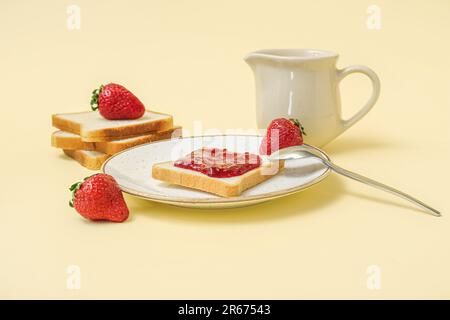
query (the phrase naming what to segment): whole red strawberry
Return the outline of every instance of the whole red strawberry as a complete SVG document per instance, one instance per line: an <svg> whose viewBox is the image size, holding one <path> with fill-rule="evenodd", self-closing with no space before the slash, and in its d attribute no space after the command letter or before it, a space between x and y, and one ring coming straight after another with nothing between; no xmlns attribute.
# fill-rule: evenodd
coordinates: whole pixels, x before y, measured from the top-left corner
<svg viewBox="0 0 450 320"><path fill-rule="evenodd" d="M72 199L69 203L70 206L75 208L78 213L84 217L91 220L106 220L114 222L123 222L129 217L129 211L123 197L122 193L115 180L112 176L105 174L95 174L95 175L85 178L83 182L77 182L70 187L70 191L72 191Z"/></svg>
<svg viewBox="0 0 450 320"><path fill-rule="evenodd" d="M306 135L299 121L295 119L279 118L272 120L267 129L266 135L263 138L260 147L260 154L265 155L269 155L277 150L292 146L299 145L303 144L303 138L302 133Z"/></svg>
<svg viewBox="0 0 450 320"><path fill-rule="evenodd" d="M100 88L92 91L91 106L94 111L98 109L101 115L106 119L113 120L136 119L142 117L145 112L145 108L141 101L132 93L124 87L118 84L111 83L106 85L101 85Z"/></svg>

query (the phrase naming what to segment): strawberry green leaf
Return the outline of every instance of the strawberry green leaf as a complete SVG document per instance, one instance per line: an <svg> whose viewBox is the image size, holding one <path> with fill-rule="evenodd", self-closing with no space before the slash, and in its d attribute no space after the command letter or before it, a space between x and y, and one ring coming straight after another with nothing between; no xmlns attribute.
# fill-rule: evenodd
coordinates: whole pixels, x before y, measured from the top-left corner
<svg viewBox="0 0 450 320"><path fill-rule="evenodd" d="M95 89L92 93L91 100L90 104L93 111L96 111L98 109L98 105L99 95L101 92L103 88L103 85L101 85L99 89Z"/></svg>
<svg viewBox="0 0 450 320"><path fill-rule="evenodd" d="M79 189L83 183L84 182L77 182L73 184L72 184L69 189L71 191L72 195L72 197L70 201L69 202L69 206L73 208L73 204L75 199L75 195L76 193Z"/></svg>
<svg viewBox="0 0 450 320"><path fill-rule="evenodd" d="M304 129L304 128L298 119L290 118L289 120L295 125L300 128L301 132L302 132L302 134L306 136L307 135Z"/></svg>
<svg viewBox="0 0 450 320"><path fill-rule="evenodd" d="M78 187L79 183L79 182L72 184L69 189L71 191L73 191Z"/></svg>

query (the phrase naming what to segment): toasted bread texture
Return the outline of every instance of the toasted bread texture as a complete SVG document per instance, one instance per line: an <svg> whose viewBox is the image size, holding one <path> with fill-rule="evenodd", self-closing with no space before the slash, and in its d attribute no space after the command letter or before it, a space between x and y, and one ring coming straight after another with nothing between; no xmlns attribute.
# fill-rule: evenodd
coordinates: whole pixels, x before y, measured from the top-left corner
<svg viewBox="0 0 450 320"><path fill-rule="evenodd" d="M138 136L151 132L166 131L173 127L173 120L171 115L164 114L151 111L146 111L141 118L132 120L108 120L102 117L98 111L90 111L86 112L61 114L53 114L52 121L53 126L61 130L79 135L84 142L98 142L111 141Z"/></svg>
<svg viewBox="0 0 450 320"><path fill-rule="evenodd" d="M72 158L78 162L83 166L91 170L99 170L104 162L110 157L110 155L103 153L95 151L75 150L63 150L66 155Z"/></svg>
<svg viewBox="0 0 450 320"><path fill-rule="evenodd" d="M112 141L98 142L90 142L82 141L79 135L63 131L57 131L52 134L51 141L52 146L67 150L77 150L96 151L112 155L134 146L160 140L180 137L182 134L182 130L180 126L176 126L168 130L150 133L135 137Z"/></svg>
<svg viewBox="0 0 450 320"><path fill-rule="evenodd" d="M284 161L272 162L264 162L261 166L242 175L228 178L217 178L211 177L199 172L174 166L172 161L152 165L152 178L168 183L183 186L211 193L224 197L231 197L238 196L244 191L274 176L284 168Z"/></svg>

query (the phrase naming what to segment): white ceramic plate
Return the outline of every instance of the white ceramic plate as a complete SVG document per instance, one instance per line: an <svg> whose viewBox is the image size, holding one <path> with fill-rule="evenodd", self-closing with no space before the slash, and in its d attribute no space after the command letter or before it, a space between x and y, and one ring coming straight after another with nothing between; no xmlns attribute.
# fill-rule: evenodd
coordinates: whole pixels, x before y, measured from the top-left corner
<svg viewBox="0 0 450 320"><path fill-rule="evenodd" d="M128 149L109 158L102 167L103 172L112 175L124 192L146 199L178 206L201 208L225 208L245 206L266 201L288 195L302 190L324 179L329 173L329 169L317 158L311 157L295 160L286 161L284 170L270 179L245 191L239 197L224 198L207 193L179 186L170 185L152 178L151 173L152 165L159 162L175 160L201 147L211 147L226 148L232 151L257 153L262 136L240 135L217 135L213 136L189 137L158 141Z"/></svg>

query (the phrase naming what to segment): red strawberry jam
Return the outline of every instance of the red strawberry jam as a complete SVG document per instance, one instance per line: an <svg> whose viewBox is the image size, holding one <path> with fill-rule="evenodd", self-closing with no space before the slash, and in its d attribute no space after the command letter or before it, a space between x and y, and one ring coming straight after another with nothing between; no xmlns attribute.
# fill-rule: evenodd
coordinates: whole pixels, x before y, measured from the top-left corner
<svg viewBox="0 0 450 320"><path fill-rule="evenodd" d="M203 148L194 151L182 158L174 162L174 166L199 172L211 177L218 178L225 178L238 176L259 167L261 164L261 158L257 155L251 154L247 152L243 153L230 152L226 149L212 148Z"/></svg>

